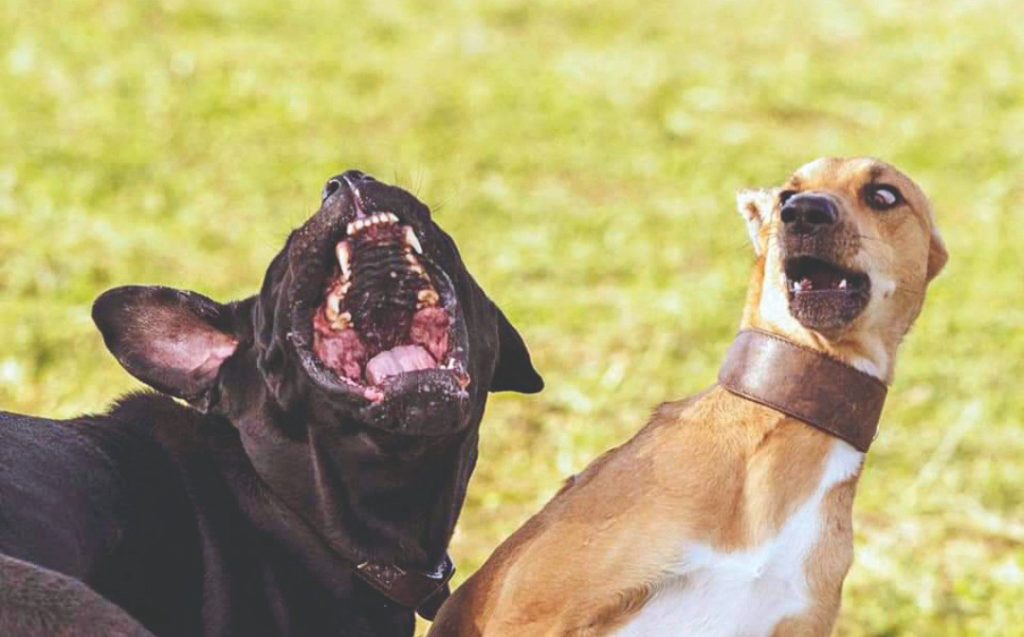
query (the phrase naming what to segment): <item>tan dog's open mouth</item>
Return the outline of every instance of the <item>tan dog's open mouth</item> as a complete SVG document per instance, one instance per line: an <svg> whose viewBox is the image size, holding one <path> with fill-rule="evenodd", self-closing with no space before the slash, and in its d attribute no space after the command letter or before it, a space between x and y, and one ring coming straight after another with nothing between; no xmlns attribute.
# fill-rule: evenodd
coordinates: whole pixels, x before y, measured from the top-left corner
<svg viewBox="0 0 1024 637"><path fill-rule="evenodd" d="M818 330L838 329L849 324L866 308L870 299L870 279L866 274L847 269L818 257L801 256L785 259L784 267L791 314L806 327Z"/></svg>

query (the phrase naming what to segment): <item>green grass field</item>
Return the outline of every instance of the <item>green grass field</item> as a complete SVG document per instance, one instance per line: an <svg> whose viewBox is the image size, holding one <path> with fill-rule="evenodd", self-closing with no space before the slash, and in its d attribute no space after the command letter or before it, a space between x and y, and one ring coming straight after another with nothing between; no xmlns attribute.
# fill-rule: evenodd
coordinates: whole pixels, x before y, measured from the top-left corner
<svg viewBox="0 0 1024 637"><path fill-rule="evenodd" d="M840 635L1024 635L1024 280L1020 247L1024 200L1024 4L1017 2L636 2L541 1L292 3L257 0L227 3L12 0L0 12L0 408L60 417L101 408L136 385L105 351L89 317L90 302L104 289L122 283L155 283L191 288L226 301L253 292L288 231L316 209L323 179L354 166L418 193L457 240L472 271L524 333L549 386L539 397L498 396L483 423L481 459L453 547L463 579L573 472L638 429L655 404L707 387L736 328L752 256L732 196L740 186L778 184L791 169L818 155L872 154L893 161L920 181L932 197L952 256L902 354L878 442L869 457L856 504L856 560L845 589Z"/></svg>

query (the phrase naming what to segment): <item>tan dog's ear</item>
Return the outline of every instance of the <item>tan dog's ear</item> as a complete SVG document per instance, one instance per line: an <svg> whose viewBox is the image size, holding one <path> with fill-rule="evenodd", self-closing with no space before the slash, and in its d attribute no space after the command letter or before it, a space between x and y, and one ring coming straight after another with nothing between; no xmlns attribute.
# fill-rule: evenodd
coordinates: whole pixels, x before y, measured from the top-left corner
<svg viewBox="0 0 1024 637"><path fill-rule="evenodd" d="M928 259L926 279L928 283L937 276L947 263L948 259L948 253L943 240L937 228L933 228L931 237L930 248Z"/></svg>
<svg viewBox="0 0 1024 637"><path fill-rule="evenodd" d="M759 256L763 253L764 249L760 232L764 223L771 215L777 193L777 189L746 189L737 193L737 209L746 222L749 235L754 247L755 253Z"/></svg>

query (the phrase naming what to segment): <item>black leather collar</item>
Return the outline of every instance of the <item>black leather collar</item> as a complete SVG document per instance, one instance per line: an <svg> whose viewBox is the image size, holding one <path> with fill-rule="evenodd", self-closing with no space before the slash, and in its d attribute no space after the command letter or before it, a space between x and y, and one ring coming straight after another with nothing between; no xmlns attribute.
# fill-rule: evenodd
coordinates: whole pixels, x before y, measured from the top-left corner
<svg viewBox="0 0 1024 637"><path fill-rule="evenodd" d="M355 569L360 578L373 588L399 605L413 609L425 619L432 620L442 604L450 594L448 583L456 571L450 556L446 555L434 571L426 572L404 569L396 565L367 562L356 565Z"/></svg>

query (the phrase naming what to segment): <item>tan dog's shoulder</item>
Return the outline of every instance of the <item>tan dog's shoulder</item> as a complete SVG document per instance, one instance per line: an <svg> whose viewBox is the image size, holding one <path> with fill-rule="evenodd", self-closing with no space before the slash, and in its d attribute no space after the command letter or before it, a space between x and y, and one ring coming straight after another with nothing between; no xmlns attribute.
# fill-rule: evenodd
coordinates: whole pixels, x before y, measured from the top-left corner
<svg viewBox="0 0 1024 637"><path fill-rule="evenodd" d="M652 594L666 562L677 558L679 524L710 529L723 501L707 488L708 483L723 485L743 474L723 459L737 456L736 448L757 444L755 429L724 435L720 427L710 426L724 410L735 413L720 403L732 400L716 387L689 399L660 405L646 426L628 442L601 455L579 474L569 479L547 505L497 548L487 563L452 595L433 626L431 635L535 635L592 634L586 630L605 629L624 620ZM766 416L766 409L754 406L750 412L741 414L736 422ZM694 449L709 449L708 453L692 454Z"/></svg>

